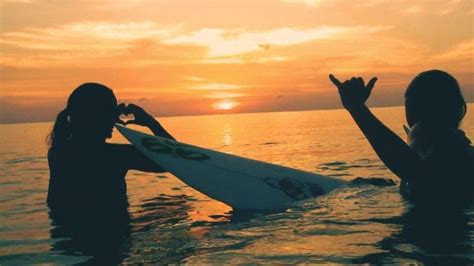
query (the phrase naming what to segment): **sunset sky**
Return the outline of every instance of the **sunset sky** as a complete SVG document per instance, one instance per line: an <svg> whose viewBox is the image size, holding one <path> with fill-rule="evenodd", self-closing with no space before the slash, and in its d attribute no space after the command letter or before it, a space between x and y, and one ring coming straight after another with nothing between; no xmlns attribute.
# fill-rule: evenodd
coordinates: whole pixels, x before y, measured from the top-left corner
<svg viewBox="0 0 474 266"><path fill-rule="evenodd" d="M403 105L403 92L413 76L424 70L438 68L452 73L458 80L468 101L474 101L474 1L431 0L417 1L385 0L346 1L338 0L258 0L172 1L150 0L57 1L33 0L15 1L1 0L0 8L0 122L51 121L64 106L68 96L74 88L82 83L92 81L102 83L112 88L120 100L139 104L155 116L300 110L340 108L339 97L327 78L330 72L342 79L355 75L369 78L376 75L379 79L369 104L373 106Z"/></svg>

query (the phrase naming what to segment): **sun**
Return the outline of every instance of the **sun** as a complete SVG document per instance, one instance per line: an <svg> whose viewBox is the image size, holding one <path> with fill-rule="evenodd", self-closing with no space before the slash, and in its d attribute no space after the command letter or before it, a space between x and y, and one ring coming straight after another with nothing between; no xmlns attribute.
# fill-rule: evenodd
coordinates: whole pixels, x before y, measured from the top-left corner
<svg viewBox="0 0 474 266"><path fill-rule="evenodd" d="M225 101L223 102L219 102L214 104L213 106L215 109L225 111L234 109L238 104L237 102L229 101Z"/></svg>

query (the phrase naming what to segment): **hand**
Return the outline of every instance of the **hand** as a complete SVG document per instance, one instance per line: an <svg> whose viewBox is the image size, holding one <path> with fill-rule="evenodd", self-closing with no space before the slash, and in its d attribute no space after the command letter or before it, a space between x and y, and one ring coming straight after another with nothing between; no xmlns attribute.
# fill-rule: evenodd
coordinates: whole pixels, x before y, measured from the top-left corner
<svg viewBox="0 0 474 266"><path fill-rule="evenodd" d="M123 103L121 103L116 106L116 116L117 120L114 122L120 124L125 125L125 123L122 119L121 121L120 117L123 113L124 114L126 107L127 106Z"/></svg>
<svg viewBox="0 0 474 266"><path fill-rule="evenodd" d="M131 114L134 116L134 119L126 121L124 125L133 124L149 127L148 128L152 131L154 135L174 140L176 139L168 133L157 120L156 120L143 109L138 106L133 104L129 104L126 108L124 114L128 115Z"/></svg>
<svg viewBox="0 0 474 266"><path fill-rule="evenodd" d="M134 124L144 126L150 126L151 122L155 121L153 117L147 113L144 109L134 104L128 104L123 113L126 115L130 115L130 114L134 116L134 119L129 120L124 123L124 125Z"/></svg>
<svg viewBox="0 0 474 266"><path fill-rule="evenodd" d="M367 99L368 99L377 79L376 77L372 78L365 86L364 80L360 77L354 77L341 83L334 75L330 74L329 77L332 82L338 89L343 106L349 111L355 109L364 105Z"/></svg>

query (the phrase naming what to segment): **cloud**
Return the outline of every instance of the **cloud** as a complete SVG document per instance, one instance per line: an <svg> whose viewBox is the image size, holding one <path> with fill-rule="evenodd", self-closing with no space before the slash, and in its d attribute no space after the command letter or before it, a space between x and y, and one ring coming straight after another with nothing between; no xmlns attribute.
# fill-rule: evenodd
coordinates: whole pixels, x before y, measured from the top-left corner
<svg viewBox="0 0 474 266"><path fill-rule="evenodd" d="M246 95L242 93L238 93L220 92L212 92L206 96L206 98L219 99L229 99L241 97L245 96Z"/></svg>
<svg viewBox="0 0 474 266"><path fill-rule="evenodd" d="M189 87L190 89L199 90L233 90L238 89L244 87L240 85L231 84L217 83L207 83L205 84L200 84Z"/></svg>
<svg viewBox="0 0 474 266"><path fill-rule="evenodd" d="M142 39L165 38L178 28L174 27L164 27L154 22L148 21L140 22L118 23L104 22L88 22L68 24L56 27L38 28L26 28L25 30L17 32L7 32L0 35L0 43L27 49L52 50L88 50L92 49L109 50L123 49L129 47L129 42Z"/></svg>
<svg viewBox="0 0 474 266"><path fill-rule="evenodd" d="M282 0L283 3L297 4L301 4L306 5L310 7L317 7L321 4L322 0Z"/></svg>
<svg viewBox="0 0 474 266"><path fill-rule="evenodd" d="M415 5L408 6L402 9L401 12L405 14L416 15L422 13L426 10L424 9L430 10L435 14L448 15L458 10L463 2L462 0L449 0L451 1L446 1L434 2L434 4L436 4L434 8L430 9L429 6Z"/></svg>
<svg viewBox="0 0 474 266"><path fill-rule="evenodd" d="M464 42L458 44L454 46L450 49L441 53L436 54L430 58L434 65L446 66L447 67L454 68L458 71L466 72L472 74L473 70L474 60L474 39L471 39Z"/></svg>
<svg viewBox="0 0 474 266"><path fill-rule="evenodd" d="M408 14L412 14L412 15L421 13L422 11L422 10L421 6L417 5L413 5L408 7L403 10L402 9L402 13Z"/></svg>
<svg viewBox="0 0 474 266"><path fill-rule="evenodd" d="M451 49L443 53L437 55L435 58L441 60L455 59L457 60L462 59L469 60L473 60L474 58L474 39L470 39L470 40L460 43L456 45Z"/></svg>
<svg viewBox="0 0 474 266"><path fill-rule="evenodd" d="M257 51L262 49L262 43L265 47L280 46L289 46L311 41L341 37L352 34L368 34L389 29L391 27L383 26L367 26L345 27L321 26L320 27L307 29L285 28L278 28L265 31L256 32L241 30L238 32L215 28L207 28L198 30L188 34L178 36L164 41L167 44L191 44L208 47L208 57L217 57L237 55Z"/></svg>
<svg viewBox="0 0 474 266"><path fill-rule="evenodd" d="M195 81L199 82L201 81L205 81L206 79L201 77L195 76L184 76L186 77L182 77L186 80L191 81Z"/></svg>
<svg viewBox="0 0 474 266"><path fill-rule="evenodd" d="M130 66L144 66L164 63L173 64L193 63L200 64L239 64L252 62L261 63L281 62L289 59L288 55L276 54L272 51L285 47L313 41L342 38L348 38L354 35L369 34L385 30L391 28L386 26L365 26L347 27L321 26L307 29L291 28L276 28L260 31L249 31L242 29L205 28L192 31L185 31L181 25L163 25L150 21L139 21L124 23L102 22L94 22L90 21L43 28L26 28L20 31L6 32L0 34L0 44L3 54L0 64L6 66L27 67L61 65L72 63L77 66L89 65L92 60L98 66L103 65L126 64ZM254 55L258 52L265 53Z"/></svg>
<svg viewBox="0 0 474 266"><path fill-rule="evenodd" d="M380 5L385 4L388 2L391 2L391 0L366 0L364 1L358 1L358 6L362 7L369 8L375 7Z"/></svg>
<svg viewBox="0 0 474 266"><path fill-rule="evenodd" d="M450 0L445 2L444 2L440 12L443 15L447 15L453 13L455 10L459 8L461 3L462 3L462 0ZM472 1L471 3L471 8L472 6ZM469 0L471 1L473 0Z"/></svg>
<svg viewBox="0 0 474 266"><path fill-rule="evenodd" d="M37 0L3 0L4 3L19 3L28 4L37 2Z"/></svg>
<svg viewBox="0 0 474 266"><path fill-rule="evenodd" d="M245 59L232 57L228 57L226 58L208 58L200 60L200 63L207 64L243 64L247 62L244 60Z"/></svg>
<svg viewBox="0 0 474 266"><path fill-rule="evenodd" d="M2 54L0 65L19 67L84 66L91 67L91 62L94 62L93 66L97 67L106 66L143 66L161 64L181 64L187 61L200 59L205 53L201 47L180 45L167 46L160 41L175 35L180 31L180 25L163 25L150 21L140 21L124 23L102 22L85 22L68 24L60 26L40 28L29 27L22 30L0 33L0 47Z"/></svg>
<svg viewBox="0 0 474 266"><path fill-rule="evenodd" d="M242 85L222 83L201 83L186 87L189 89L199 91L200 96L211 99L232 99L242 97L247 95L237 91L246 87Z"/></svg>

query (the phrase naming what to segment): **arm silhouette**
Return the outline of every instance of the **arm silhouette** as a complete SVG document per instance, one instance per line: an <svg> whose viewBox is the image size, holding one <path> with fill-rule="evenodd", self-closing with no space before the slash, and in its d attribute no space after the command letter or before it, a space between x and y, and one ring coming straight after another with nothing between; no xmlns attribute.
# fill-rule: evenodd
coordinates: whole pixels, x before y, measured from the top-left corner
<svg viewBox="0 0 474 266"><path fill-rule="evenodd" d="M122 112L127 115L131 114L134 116L134 120L129 120L123 123L125 125L134 124L147 127L152 131L154 135L173 140L175 140L175 138L165 130L163 126L143 109L135 104L129 104ZM161 173L167 171L150 160L134 147L131 145L124 145L123 150L124 148L125 161L128 169L140 170L140 171Z"/></svg>
<svg viewBox="0 0 474 266"><path fill-rule="evenodd" d="M173 140L175 140L175 138L165 130L163 126L143 109L135 104L130 104L124 109L124 114L128 115L129 114L134 114L134 120L129 120L124 123L125 125L134 124L143 126L147 127L152 131L154 135Z"/></svg>
<svg viewBox="0 0 474 266"><path fill-rule="evenodd" d="M409 180L415 178L423 173L423 169L422 162L416 153L397 135L388 128L381 122L374 115L365 104L375 84L377 78L373 78L365 85L364 80L359 77L342 82L331 74L329 77L332 82L338 89L343 106L347 109L375 151L379 157L390 170L403 180Z"/></svg>

